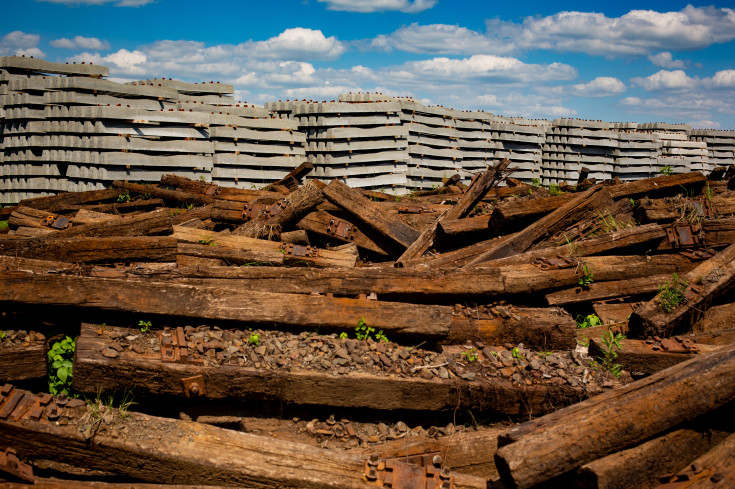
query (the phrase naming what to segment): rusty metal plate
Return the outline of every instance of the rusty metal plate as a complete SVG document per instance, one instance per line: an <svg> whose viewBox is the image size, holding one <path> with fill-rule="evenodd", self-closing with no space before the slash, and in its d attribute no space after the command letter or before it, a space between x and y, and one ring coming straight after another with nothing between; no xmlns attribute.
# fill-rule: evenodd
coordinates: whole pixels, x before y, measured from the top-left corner
<svg viewBox="0 0 735 489"><path fill-rule="evenodd" d="M205 190L205 195L212 196L218 195L221 193L221 189L219 186L213 185L209 185Z"/></svg>
<svg viewBox="0 0 735 489"><path fill-rule="evenodd" d="M267 208L267 209L262 213L268 217L273 217L277 215L282 213L283 211L290 203L288 200L284 199L280 201Z"/></svg>
<svg viewBox="0 0 735 489"><path fill-rule="evenodd" d="M62 230L69 228L71 225L70 221L66 217L60 216L48 215L41 223L42 225L53 228L53 229Z"/></svg>
<svg viewBox="0 0 735 489"><path fill-rule="evenodd" d="M266 210L268 206L261 204L245 204L243 207L242 216L244 220L248 221L256 218L260 215Z"/></svg>
<svg viewBox="0 0 735 489"><path fill-rule="evenodd" d="M318 257L318 249L314 247L307 246L294 244L290 243L282 243L281 249L287 256L298 257Z"/></svg>
<svg viewBox="0 0 735 489"><path fill-rule="evenodd" d="M182 382L184 393L186 397L202 397L206 396L206 388L203 375L191 376L193 377L181 378Z"/></svg>
<svg viewBox="0 0 735 489"><path fill-rule="evenodd" d="M702 245L704 240L702 234L701 225L697 224L691 225L676 225L665 229L668 240L672 248L689 247L694 247Z"/></svg>
<svg viewBox="0 0 735 489"><path fill-rule="evenodd" d="M332 219L330 220L326 230L326 234L347 240L355 240L357 230L356 230L355 226L348 222L339 220Z"/></svg>

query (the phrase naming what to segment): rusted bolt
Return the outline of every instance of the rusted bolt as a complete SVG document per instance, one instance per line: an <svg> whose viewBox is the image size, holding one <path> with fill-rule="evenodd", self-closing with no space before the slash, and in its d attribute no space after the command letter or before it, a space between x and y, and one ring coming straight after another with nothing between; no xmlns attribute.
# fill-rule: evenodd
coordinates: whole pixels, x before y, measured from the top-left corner
<svg viewBox="0 0 735 489"><path fill-rule="evenodd" d="M441 456L442 455L435 455L432 459L432 463L434 467L438 468L442 466L443 460Z"/></svg>
<svg viewBox="0 0 735 489"><path fill-rule="evenodd" d="M48 420L53 421L54 421L58 420L60 416L60 412L58 408L57 404L53 403L47 409L47 416Z"/></svg>
<svg viewBox="0 0 735 489"><path fill-rule="evenodd" d="M197 383L192 383L189 388L189 390L190 394L194 396L198 396L200 391L199 387Z"/></svg>
<svg viewBox="0 0 735 489"><path fill-rule="evenodd" d="M451 475L451 473L450 469L446 466L444 466L441 471L439 475L440 479L445 480L449 480Z"/></svg>
<svg viewBox="0 0 735 489"><path fill-rule="evenodd" d="M372 453L369 458L368 463L368 465L373 466L373 467L378 465L380 460L380 456L376 453Z"/></svg>
<svg viewBox="0 0 735 489"><path fill-rule="evenodd" d="M710 477L710 481L714 483L718 483L722 481L724 478L724 474L721 472L717 472Z"/></svg>
<svg viewBox="0 0 735 489"><path fill-rule="evenodd" d="M376 481L378 477L378 475L375 467L371 466L366 476L366 478L370 481Z"/></svg>
<svg viewBox="0 0 735 489"><path fill-rule="evenodd" d="M695 461L695 462L691 464L691 470L692 470L694 474L700 474L698 473L702 472L703 468L700 462Z"/></svg>
<svg viewBox="0 0 735 489"><path fill-rule="evenodd" d="M449 481L445 481L441 483L440 489L451 489L451 484Z"/></svg>
<svg viewBox="0 0 735 489"><path fill-rule="evenodd" d="M59 394L57 401L57 403L59 406L64 407L67 403L68 401L66 393L62 392L63 393Z"/></svg>

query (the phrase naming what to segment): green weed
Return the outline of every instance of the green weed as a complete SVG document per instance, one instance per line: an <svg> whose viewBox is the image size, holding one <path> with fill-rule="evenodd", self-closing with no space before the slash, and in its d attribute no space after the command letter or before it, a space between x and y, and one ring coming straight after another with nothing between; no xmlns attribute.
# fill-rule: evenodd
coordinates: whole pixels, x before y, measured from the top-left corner
<svg viewBox="0 0 735 489"><path fill-rule="evenodd" d="M148 332L152 325L151 321L149 321L139 320L139 324L138 325L140 329L141 332L144 333Z"/></svg>
<svg viewBox="0 0 735 489"><path fill-rule="evenodd" d="M616 377L619 377L621 372L622 365L615 363L619 351L623 351L620 342L627 337L621 333L614 333L611 331L607 331L603 333L602 338L604 346L603 355L598 358L603 369L604 369L611 373Z"/></svg>
<svg viewBox="0 0 735 489"><path fill-rule="evenodd" d="M126 189L126 190L117 197L117 202L120 203L130 202L131 198L129 190Z"/></svg>
<svg viewBox="0 0 735 489"><path fill-rule="evenodd" d="M259 333L251 333L248 339L248 344L257 346L259 345L260 335Z"/></svg>
<svg viewBox="0 0 735 489"><path fill-rule="evenodd" d="M672 166L668 165L667 166L663 166L660 170L660 173L665 176L669 176L673 175L673 171Z"/></svg>
<svg viewBox="0 0 735 489"><path fill-rule="evenodd" d="M477 361L478 357L477 349L473 347L473 348L469 349L461 353L465 356L466 361L470 363Z"/></svg>
<svg viewBox="0 0 735 489"><path fill-rule="evenodd" d="M53 344L47 354L49 365L49 379L48 377L49 392L54 395L64 394L68 396L70 394L73 374L73 361L75 350L75 340L67 335L64 339Z"/></svg>
<svg viewBox="0 0 735 489"><path fill-rule="evenodd" d="M685 302L685 298L684 293L686 290L688 283L685 279L680 279L677 273L674 273L671 280L659 286L659 293L656 302L663 311L669 313Z"/></svg>
<svg viewBox="0 0 735 489"><path fill-rule="evenodd" d="M582 275L578 281L579 285L585 288L589 287L593 280L594 275L593 274L586 264L582 264Z"/></svg>
<svg viewBox="0 0 735 489"><path fill-rule="evenodd" d="M601 319L595 314L590 314L586 316L578 315L575 320L577 324L577 329L583 329L591 327L599 326L603 324Z"/></svg>

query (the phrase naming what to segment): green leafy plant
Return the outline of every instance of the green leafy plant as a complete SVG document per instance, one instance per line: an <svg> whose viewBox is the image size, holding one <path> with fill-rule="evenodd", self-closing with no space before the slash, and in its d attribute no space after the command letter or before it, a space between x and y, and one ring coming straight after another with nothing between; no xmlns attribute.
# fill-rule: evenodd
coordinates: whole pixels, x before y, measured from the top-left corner
<svg viewBox="0 0 735 489"><path fill-rule="evenodd" d="M614 334L612 331L607 331L602 334L602 339L604 347L602 356L598 357L601 367L614 375L614 376L619 377L621 372L622 365L615 363L619 351L623 351L620 342L626 338L626 336L619 332Z"/></svg>
<svg viewBox="0 0 735 489"><path fill-rule="evenodd" d="M211 236L205 236L205 237L199 240L199 243L206 245L212 246L216 246L216 243L214 243L214 238Z"/></svg>
<svg viewBox="0 0 735 489"><path fill-rule="evenodd" d="M1 221L0 222L0 229L4 229L8 227L8 222L7 220L3 220Z"/></svg>
<svg viewBox="0 0 735 489"><path fill-rule="evenodd" d="M339 336L340 339L348 339L348 333L344 332L341 332Z"/></svg>
<svg viewBox="0 0 735 489"><path fill-rule="evenodd" d="M251 333L248 339L248 344L257 346L259 345L260 335L259 333Z"/></svg>
<svg viewBox="0 0 735 489"><path fill-rule="evenodd" d="M6 336L6 332L4 331L0 331L0 340L4 339Z"/></svg>
<svg viewBox="0 0 735 489"><path fill-rule="evenodd" d="M68 336L62 340L54 343L47 354L49 365L49 379L48 377L49 392L54 395L64 394L68 396L71 391L73 363L75 348L75 340Z"/></svg>
<svg viewBox="0 0 735 489"><path fill-rule="evenodd" d="M665 176L669 176L673 175L673 171L672 166L668 165L667 166L663 166L660 170L660 173Z"/></svg>
<svg viewBox="0 0 735 489"><path fill-rule="evenodd" d="M151 194L146 192L141 195L142 199L145 200L151 199Z"/></svg>
<svg viewBox="0 0 735 489"><path fill-rule="evenodd" d="M632 207L635 207L637 203L633 198L629 198L629 201Z"/></svg>
<svg viewBox="0 0 735 489"><path fill-rule="evenodd" d="M144 333L148 332L152 325L151 321L149 321L139 320L139 324L138 325L140 329L141 332Z"/></svg>
<svg viewBox="0 0 735 489"><path fill-rule="evenodd" d="M579 285L586 288L593 282L593 274L586 264L582 264L582 275L578 281Z"/></svg>
<svg viewBox="0 0 735 489"><path fill-rule="evenodd" d="M379 330L375 335L375 339L376 341L389 342L389 339L383 334L383 330Z"/></svg>
<svg viewBox="0 0 735 489"><path fill-rule="evenodd" d="M575 320L577 324L577 329L582 329L592 327L599 326L603 324L602 320L595 314L590 314L586 316L578 315Z"/></svg>
<svg viewBox="0 0 735 489"><path fill-rule="evenodd" d="M564 193L557 184L553 184L549 185L549 194L552 196L556 196L560 195Z"/></svg>
<svg viewBox="0 0 735 489"><path fill-rule="evenodd" d="M364 318L360 318L357 325L355 329L356 331L356 336L358 340L362 340L367 341L370 337L370 335L376 330L373 328L368 326Z"/></svg>
<svg viewBox="0 0 735 489"><path fill-rule="evenodd" d="M714 196L714 194L709 184L709 182L708 181L703 192L706 199L711 202Z"/></svg>
<svg viewBox="0 0 735 489"><path fill-rule="evenodd" d="M553 352L549 351L541 351L537 352L538 357L539 356L545 358L553 354Z"/></svg>
<svg viewBox="0 0 735 489"><path fill-rule="evenodd" d="M120 203L130 202L131 198L129 190L126 189L125 191L120 194L117 198L117 202Z"/></svg>
<svg viewBox="0 0 735 489"><path fill-rule="evenodd" d="M531 181L531 186L537 188L541 185L541 183L540 179L536 178L533 178Z"/></svg>
<svg viewBox="0 0 735 489"><path fill-rule="evenodd" d="M685 302L685 293L688 283L685 279L680 279L677 273L674 273L671 280L659 286L659 294L655 300L659 307L664 311L668 313L672 311Z"/></svg>
<svg viewBox="0 0 735 489"><path fill-rule="evenodd" d="M477 349L473 347L473 348L469 349L461 353L465 356L466 361L470 363L477 361L478 357Z"/></svg>

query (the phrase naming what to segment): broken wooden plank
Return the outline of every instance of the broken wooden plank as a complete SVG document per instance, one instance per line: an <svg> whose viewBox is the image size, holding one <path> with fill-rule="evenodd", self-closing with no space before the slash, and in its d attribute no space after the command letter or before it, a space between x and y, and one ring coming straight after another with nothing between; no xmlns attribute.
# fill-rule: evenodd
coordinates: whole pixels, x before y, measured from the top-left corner
<svg viewBox="0 0 735 489"><path fill-rule="evenodd" d="M323 267L331 267L352 268L356 265L357 256L351 253L314 248L294 247L289 248L289 245L265 240L246 237L181 226L174 226L173 237L182 242L206 244L211 246L229 248L244 251L259 252L267 263L281 263L294 265L305 264Z"/></svg>
<svg viewBox="0 0 735 489"><path fill-rule="evenodd" d="M302 163L291 171L281 179L263 188L263 190L268 190L271 188L278 186L284 186L289 190L293 191L301 185L303 177L309 174L313 168L313 164L307 161Z"/></svg>
<svg viewBox="0 0 735 489"><path fill-rule="evenodd" d="M0 382L4 383L24 380L45 378L48 374L48 364L46 356L46 348L43 343L39 344L34 343L27 346L16 346L6 347L0 346Z"/></svg>
<svg viewBox="0 0 735 489"><path fill-rule="evenodd" d="M353 242L360 248L383 256L387 256L386 252L367 236L356 226L345 219L340 218L325 211L318 210L309 213L299 220L295 225L295 227L323 237L343 242Z"/></svg>
<svg viewBox="0 0 735 489"><path fill-rule="evenodd" d="M132 183L127 181L119 181L117 180L112 183L113 188L120 190L125 190L139 194L162 199L169 202L186 205L190 204L197 205L204 205L213 203L215 199L212 197L179 190L170 190L162 188L156 185L148 185Z"/></svg>
<svg viewBox="0 0 735 489"><path fill-rule="evenodd" d="M550 214L540 219L533 224L513 235L513 237L500 242L494 247L472 260L469 264L474 264L519 254L530 248L533 244L547 236L552 236L566 225L580 218L589 212L607 205L610 201L610 195L599 186L595 186L577 196Z"/></svg>
<svg viewBox="0 0 735 489"><path fill-rule="evenodd" d="M635 310L631 316L629 324L632 333L644 338L648 336L669 336L675 332L686 332L709 307L713 298L725 293L735 285L735 244L731 244L728 248L718 253L681 277L685 284L673 277L665 284L660 284L662 288L658 295Z"/></svg>
<svg viewBox="0 0 735 489"><path fill-rule="evenodd" d="M701 421L697 423L689 423L684 427L647 441L635 447L620 451L581 466L574 478L580 486L596 489L627 489L633 487L656 487L661 476L677 471L724 440L729 433L712 424Z"/></svg>
<svg viewBox="0 0 735 489"><path fill-rule="evenodd" d="M680 174L670 175L666 175L619 184L608 187L610 194L614 199L629 198L638 198L645 195L658 197L662 197L668 195L674 195L682 192L692 195L698 195L706 182L706 178L700 171Z"/></svg>
<svg viewBox="0 0 735 489"><path fill-rule="evenodd" d="M399 220L389 216L376 204L367 199L359 192L350 188L340 181L335 179L322 189L322 193L326 198L346 211L359 222L364 223L366 227L363 231L368 234L375 233L382 237L398 249L405 250L420 236L419 232Z"/></svg>
<svg viewBox="0 0 735 489"><path fill-rule="evenodd" d="M496 465L504 483L510 487L527 488L550 480L609 454L632 446L687 421L706 414L735 400L735 383L730 381L735 373L735 346L729 346L680 364L618 389L604 393L556 412L510 429L498 439L499 447L496 456Z"/></svg>
<svg viewBox="0 0 735 489"><path fill-rule="evenodd" d="M123 261L152 261L161 262L174 260L177 252L177 242L175 238L163 236L125 237L107 237L99 238L93 237L80 236L72 238L51 238L0 240L0 254L8 256L50 260L73 263L79 262L84 263L114 262Z"/></svg>
<svg viewBox="0 0 735 489"><path fill-rule="evenodd" d="M94 469L99 469L145 481L170 484L208 484L257 486L264 488L342 488L365 489L370 487L362 479L366 462L361 457L210 426L198 423L162 418L131 412L122 413L103 405L107 420L95 419L83 402L69 401L65 407L58 407L58 401L52 398L49 405L54 405L65 425L47 420L50 408L40 410L41 418L36 420L22 412L0 419L0 441L3 446L13 446L20 457L44 458ZM43 402L41 396L14 389L32 402Z"/></svg>
<svg viewBox="0 0 735 489"><path fill-rule="evenodd" d="M182 386L182 379L203 375L202 396L210 400L267 400L290 404L386 410L435 411L453 409L457 406L484 411L490 410L509 415L517 415L523 412L544 412L549 406L544 404L556 387L545 384L514 387L509 381L482 376L481 380L426 378L419 376L420 369L407 376L401 373L399 358L385 350L381 361L391 362L390 375L358 371L338 374L300 367L280 368L264 358L255 362L249 357L246 366L239 366L237 360L213 366L198 365L189 353L189 363L162 362L161 353L150 349L124 350L112 359L104 355L115 343L111 334L140 335L139 331L107 327L99 334L100 326L84 324L77 342L74 371L74 388L84 392L94 392L96 388L108 391L125 387L140 393L184 397L192 394ZM559 402L566 403L579 398L582 391L569 388L558 390ZM369 350L366 343L362 351Z"/></svg>
<svg viewBox="0 0 735 489"><path fill-rule="evenodd" d="M21 272L0 272L0 301L40 305L74 306L90 309L208 319L240 321L248 325L270 327L275 324L285 328L335 330L353 329L361 317L372 327L385 330L386 335L411 335L439 339L446 337L451 329L452 308L445 306L419 305L372 300L339 298L294 294L282 294L251 291L245 294L235 288L194 286L178 284L133 281L70 276L37 275Z"/></svg>
<svg viewBox="0 0 735 489"><path fill-rule="evenodd" d="M259 238L274 236L278 237L282 229L289 224L299 219L313 210L324 199L321 191L315 184L308 182L307 184L297 189L281 201L265 209L255 208L251 210L255 215L250 217L246 222L233 231L232 235ZM247 208L253 204L246 204ZM244 215L247 210L243 210Z"/></svg>
<svg viewBox="0 0 735 489"><path fill-rule="evenodd" d="M459 219L467 215L485 195L492 186L502 178L502 174L506 169L510 162L509 158L504 158L502 161L488 169L472 181L470 185L462 195L455 206L443 212L434 222L429 228L422 232L420 236L413 241L397 260L397 262L405 262L420 257L433 245L438 225L444 220Z"/></svg>

